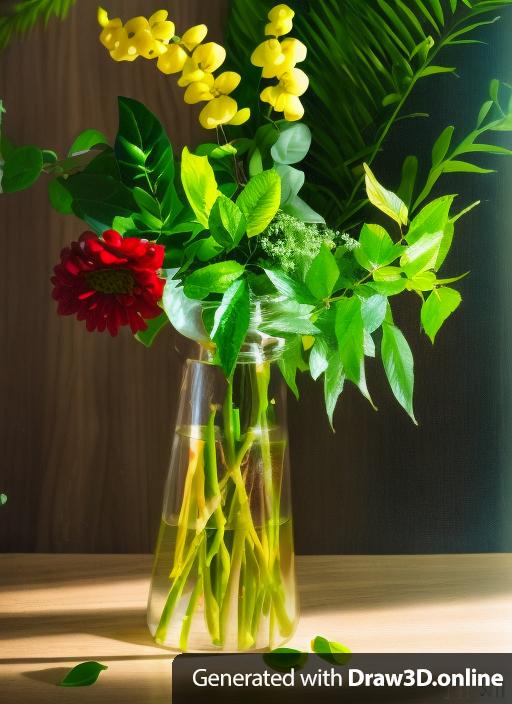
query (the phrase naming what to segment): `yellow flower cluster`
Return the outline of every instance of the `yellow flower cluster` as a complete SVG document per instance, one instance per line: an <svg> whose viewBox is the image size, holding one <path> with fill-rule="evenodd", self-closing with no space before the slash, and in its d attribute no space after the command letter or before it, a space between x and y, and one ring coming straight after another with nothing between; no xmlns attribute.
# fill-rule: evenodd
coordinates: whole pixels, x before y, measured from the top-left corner
<svg viewBox="0 0 512 704"><path fill-rule="evenodd" d="M98 12L98 21L102 28L99 40L109 51L112 58L117 61L133 61L139 56L149 59L157 59L157 68L164 74L182 73L177 84L185 88L184 100L187 104L206 102L206 106L201 111L199 117L200 124L207 129L212 129L224 124L241 125L251 117L249 108L238 109L238 104L230 95L237 87L241 79L239 74L228 70L215 77L214 73L225 62L226 52L222 46L214 42L203 43L208 31L205 24L193 26L180 37L175 34L175 24L167 19L168 13L164 10L156 11L148 20L144 17L136 17L123 24L119 18L109 19L107 12L99 7Z"/></svg>
<svg viewBox="0 0 512 704"><path fill-rule="evenodd" d="M307 48L303 43L294 38L287 38L280 42L278 38L292 31L294 12L287 5L281 4L271 9L268 15L269 22L265 28L265 34L268 38L255 49L251 57L252 64L263 69L262 78L277 78L279 83L264 88L259 97L262 101L270 104L275 111L284 113L284 118L290 122L301 119L305 111L299 98L307 90L309 82L307 75L300 69L296 68L296 64L305 60L307 53Z"/></svg>

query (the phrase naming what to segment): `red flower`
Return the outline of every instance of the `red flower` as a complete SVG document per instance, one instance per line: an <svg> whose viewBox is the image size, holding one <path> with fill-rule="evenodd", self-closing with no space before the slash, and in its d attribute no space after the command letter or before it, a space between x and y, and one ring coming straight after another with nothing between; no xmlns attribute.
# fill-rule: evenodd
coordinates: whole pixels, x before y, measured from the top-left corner
<svg viewBox="0 0 512 704"><path fill-rule="evenodd" d="M164 247L135 237L122 238L115 230L106 230L101 239L92 232L84 232L78 241L63 249L61 253L61 262L54 269L54 275L51 280L54 285L52 296L58 303L58 314L63 315L76 315L78 320L85 320L88 331L103 331L107 328L111 335L116 336L120 326L129 325L133 333L148 328L144 320L157 317L162 311L158 303L162 296L165 280L158 277L157 272L163 265Z"/></svg>

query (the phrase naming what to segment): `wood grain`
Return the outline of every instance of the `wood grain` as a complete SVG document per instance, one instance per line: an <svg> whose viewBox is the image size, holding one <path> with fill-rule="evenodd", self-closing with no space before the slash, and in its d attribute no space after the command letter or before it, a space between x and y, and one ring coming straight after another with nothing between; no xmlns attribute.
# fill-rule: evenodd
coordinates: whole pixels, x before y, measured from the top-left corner
<svg viewBox="0 0 512 704"><path fill-rule="evenodd" d="M135 704L163 704L170 699L170 652L154 646L145 627L145 610L151 558L147 556L39 555L0 555L0 702L21 701L25 704L70 701L68 692L55 686L65 671L84 659L97 659L109 667L93 688L73 691L73 702L106 703L110 698ZM509 652L512 642L512 555L392 556L312 556L297 558L302 615L297 632L289 646L307 650L311 637L318 634L343 642L356 652Z"/></svg>
<svg viewBox="0 0 512 704"><path fill-rule="evenodd" d="M484 179L454 178L443 184L445 191L465 194L463 203L482 198L482 207L461 223L447 276L472 269L471 277L463 282L464 304L434 347L418 334L417 306L409 301L394 312L411 342L416 357L418 429L414 427L392 399L381 372L370 362L369 377L379 411L378 415L349 387L336 414L336 435L331 434L322 407L321 388L303 380L301 404L290 401L290 429L297 551L302 552L411 552L512 550L511 474L512 376L510 361L512 330L510 274L512 267L510 192L512 167L500 161L503 176ZM149 353L125 334L115 341L104 335L90 335L75 320L56 317L48 280L62 246L79 235L84 226L50 211L43 181L30 191L0 199L2 274L0 278L2 344L0 350L0 490L10 498L0 510L0 550L8 551L146 552L152 549L158 522L180 376L184 343L165 333ZM93 125L113 136L116 125L116 95L127 95L145 101L165 123L176 148L199 140L200 131L173 78L161 76L148 61L115 65L98 42L93 3L80 0L64 24L52 20L45 32L39 28L23 41L15 41L0 57L0 93L7 107L5 126L12 140L65 150L79 130ZM457 57L463 69L459 80L443 76L432 89L428 80L411 109L432 109L436 119L412 124L393 138L378 170L391 185L397 172L397 154L420 153L426 161L433 141L444 124L469 125L485 97L487 79L495 75L511 82L509 50L510 13L485 36L489 44ZM227 5L226 0L175 0L171 10L178 28L205 20L213 37L220 38ZM111 9L125 18L149 9L143 0L114 0Z"/></svg>

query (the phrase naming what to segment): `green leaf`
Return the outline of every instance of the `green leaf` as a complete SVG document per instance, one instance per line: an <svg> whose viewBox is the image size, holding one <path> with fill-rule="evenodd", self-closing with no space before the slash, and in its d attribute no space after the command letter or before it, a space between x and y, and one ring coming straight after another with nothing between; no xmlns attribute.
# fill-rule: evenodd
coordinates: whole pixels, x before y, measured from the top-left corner
<svg viewBox="0 0 512 704"><path fill-rule="evenodd" d="M73 687L90 686L96 682L101 671L108 669L108 666L107 666L95 661L89 661L78 664L70 670L59 684L65 687Z"/></svg>
<svg viewBox="0 0 512 704"><path fill-rule="evenodd" d="M184 294L190 298L201 300L205 298L211 293L217 293L221 294L225 293L236 280L242 276L245 270L244 266L235 261L229 260L208 265L189 274L185 280L184 285Z"/></svg>
<svg viewBox="0 0 512 704"><path fill-rule="evenodd" d="M454 231L453 219L450 216L450 210L454 199L454 195L446 195L436 199L427 204L414 218L411 222L406 238L408 244L414 244L424 234L429 233L442 232L442 238L439 246L439 250L434 267L437 272L444 261L451 247Z"/></svg>
<svg viewBox="0 0 512 704"><path fill-rule="evenodd" d="M151 347L158 333L169 323L169 319L165 313L162 314L154 318L146 320L147 329L136 333L135 338L147 347Z"/></svg>
<svg viewBox="0 0 512 704"><path fill-rule="evenodd" d="M162 299L162 305L174 329L187 338L200 342L208 342L209 336L204 326L202 318L203 304L196 300L189 298L185 295L184 290L179 281L173 278L177 274L178 269L170 269L165 272L167 276Z"/></svg>
<svg viewBox="0 0 512 704"><path fill-rule="evenodd" d="M411 204L417 177L419 164L416 156L410 155L404 161L402 167L401 182L397 194L404 202L408 207Z"/></svg>
<svg viewBox="0 0 512 704"><path fill-rule="evenodd" d="M317 636L311 641L311 648L313 652L317 654L328 662L338 665L345 665L350 661L352 654L350 649L338 642L330 641L323 637Z"/></svg>
<svg viewBox="0 0 512 704"><path fill-rule="evenodd" d="M332 351L325 340L322 336L318 336L315 340L310 352L309 361L309 368L312 379L316 381L321 375L321 374L325 372L329 365L329 359L332 353Z"/></svg>
<svg viewBox="0 0 512 704"><path fill-rule="evenodd" d="M401 331L393 324L385 321L382 326L383 333L381 347L381 355L386 375L393 393L398 402L407 412L415 424L417 424L414 414L413 405L414 371L413 357L409 346Z"/></svg>
<svg viewBox="0 0 512 704"><path fill-rule="evenodd" d="M297 196L285 203L282 207L282 211L300 220L305 223L316 223L325 224L325 220L324 217L311 208L304 200Z"/></svg>
<svg viewBox="0 0 512 704"><path fill-rule="evenodd" d="M273 219L280 205L281 189L280 177L275 170L271 169L260 173L250 179L238 197L236 203L247 220L247 234L249 238L262 233Z"/></svg>
<svg viewBox="0 0 512 704"><path fill-rule="evenodd" d="M73 199L73 211L77 216L86 221L91 228L99 235L113 226L114 219L119 217L129 218L138 210L130 190L114 177L93 173L83 172L69 177L64 181L59 181L69 192Z"/></svg>
<svg viewBox="0 0 512 704"><path fill-rule="evenodd" d="M308 654L295 649L287 648L277 648L263 655L263 660L268 667L281 672L289 672L292 668L297 669L303 668L308 658Z"/></svg>
<svg viewBox="0 0 512 704"><path fill-rule="evenodd" d="M450 146L454 130L454 126L447 126L442 132L434 144L432 150L432 165L437 166L442 162L446 155Z"/></svg>
<svg viewBox="0 0 512 704"><path fill-rule="evenodd" d="M62 214L73 214L72 204L73 202L73 198L67 187L66 189L65 181L60 179L54 179L48 183L48 193L50 202L53 208L58 212Z"/></svg>
<svg viewBox="0 0 512 704"><path fill-rule="evenodd" d="M102 132L95 129L86 129L79 134L75 139L68 152L68 156L81 152L87 151L98 145L107 145L108 141L106 136Z"/></svg>
<svg viewBox="0 0 512 704"><path fill-rule="evenodd" d="M366 190L368 198L373 205L397 222L400 225L406 225L408 221L408 209L404 202L395 194L387 190L379 183L368 165L364 163Z"/></svg>
<svg viewBox="0 0 512 704"><path fill-rule="evenodd" d="M193 210L198 221L207 228L211 210L219 194L214 172L206 156L197 156L189 152L186 146L182 151L181 174L181 179L188 200Z"/></svg>
<svg viewBox="0 0 512 704"><path fill-rule="evenodd" d="M299 397L299 392L296 381L296 376L298 369L300 369L303 361L302 356L302 345L300 337L297 335L292 338L286 340L286 344L283 352L278 360L278 366L283 377L297 400Z"/></svg>
<svg viewBox="0 0 512 704"><path fill-rule="evenodd" d="M299 303L312 304L314 300L306 286L300 281L293 279L280 270L264 269L266 274L279 293Z"/></svg>
<svg viewBox="0 0 512 704"><path fill-rule="evenodd" d="M434 268L439 254L441 242L443 239L443 232L424 233L414 244L407 247L400 260L400 264L403 270L410 279L419 273Z"/></svg>
<svg viewBox="0 0 512 704"><path fill-rule="evenodd" d="M319 252L311 263L306 275L305 282L310 291L317 299L322 300L328 299L334 289L339 277L339 269L335 258L326 244L322 242Z"/></svg>
<svg viewBox="0 0 512 704"><path fill-rule="evenodd" d="M220 194L214 204L210 213L208 226L212 236L219 244L228 249L235 247L239 242L245 233L246 225L245 218L237 204L222 194Z"/></svg>
<svg viewBox="0 0 512 704"><path fill-rule="evenodd" d="M168 228L181 207L174 186L174 162L172 148L165 130L159 120L141 103L133 99L121 97L117 100L119 104L119 127L114 149L121 179L124 184L131 189L137 188L147 194L142 208L153 217L149 226L152 231L161 232Z"/></svg>
<svg viewBox="0 0 512 704"><path fill-rule="evenodd" d="M294 123L281 130L278 138L271 149L271 156L275 162L283 164L292 164L297 163L303 160L307 154L311 145L311 131L304 123Z"/></svg>
<svg viewBox="0 0 512 704"><path fill-rule="evenodd" d="M215 143L204 143L199 145L195 150L195 154L199 156L206 156L215 159L220 159L236 155L238 150L235 145L228 143L224 145L220 145Z"/></svg>
<svg viewBox="0 0 512 704"><path fill-rule="evenodd" d="M377 294L369 297L361 299L361 312L364 329L371 334L381 326L386 315L387 305L387 297L381 294Z"/></svg>
<svg viewBox="0 0 512 704"><path fill-rule="evenodd" d="M444 163L442 169L444 173L475 173L482 174L495 173L495 170L486 168L480 167L471 163L458 160L451 160Z"/></svg>
<svg viewBox="0 0 512 704"><path fill-rule="evenodd" d="M4 193L10 193L20 191L29 187L38 179L43 167L43 155L39 148L32 146L23 146L11 149L5 157L5 162L3 166L3 174L1 186Z"/></svg>
<svg viewBox="0 0 512 704"><path fill-rule="evenodd" d="M259 331L272 335L286 335L290 334L311 335L316 335L319 331L317 327L311 322L310 317L315 307L310 305L300 304L293 300L277 301L274 304L267 304L264 320L259 324Z"/></svg>
<svg viewBox="0 0 512 704"><path fill-rule="evenodd" d="M213 328L211 334L213 340L217 346L216 357L220 363L227 377L230 377L234 369L240 350L248 331L250 316L250 307L249 288L245 279L241 279L234 282L224 294L222 301L215 313Z"/></svg>
<svg viewBox="0 0 512 704"><path fill-rule="evenodd" d="M457 309L461 302L462 298L459 292L454 289L447 287L440 287L433 290L426 300L422 305L421 312L421 321L424 329L433 344L437 333L447 318Z"/></svg>
<svg viewBox="0 0 512 704"><path fill-rule="evenodd" d="M324 375L324 395L327 414L331 428L334 430L333 423L333 416L339 397L343 390L344 386L345 376L342 362L337 352L330 356L328 365Z"/></svg>
<svg viewBox="0 0 512 704"><path fill-rule="evenodd" d="M446 67L442 66L430 65L423 69L419 74L419 78L427 77L433 75L448 73L452 73L457 69L454 67Z"/></svg>
<svg viewBox="0 0 512 704"><path fill-rule="evenodd" d="M6 494L2 493L0 495L0 506L2 506L6 504L8 500L8 498Z"/></svg>
<svg viewBox="0 0 512 704"><path fill-rule="evenodd" d="M305 176L304 172L291 166L284 164L276 164L275 168L279 175L281 180L281 199L280 203L281 207L293 201L303 186L305 181Z"/></svg>
<svg viewBox="0 0 512 704"><path fill-rule="evenodd" d="M357 261L362 267L368 271L372 271L389 264L399 257L404 248L395 244L384 228L379 225L371 224L363 224L359 238L360 246L354 250L354 255Z"/></svg>
<svg viewBox="0 0 512 704"><path fill-rule="evenodd" d="M344 298L336 303L336 312L335 331L339 349L339 356L343 365L343 370L346 377L356 385L364 396L373 404L366 383L364 364L364 328L361 309L361 302L358 297L354 296L350 298Z"/></svg>

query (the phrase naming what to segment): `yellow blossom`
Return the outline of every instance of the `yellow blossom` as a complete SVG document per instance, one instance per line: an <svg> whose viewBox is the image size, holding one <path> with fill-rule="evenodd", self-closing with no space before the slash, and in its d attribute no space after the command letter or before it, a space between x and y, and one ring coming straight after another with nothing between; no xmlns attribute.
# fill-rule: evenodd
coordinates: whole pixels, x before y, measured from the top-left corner
<svg viewBox="0 0 512 704"><path fill-rule="evenodd" d="M286 120L291 121L295 121L301 119L304 113L304 109L299 98L307 89L309 81L307 75L299 69L294 68L280 76L278 85L270 86L264 89L260 95L262 102L267 102L278 112L283 112Z"/></svg>
<svg viewBox="0 0 512 704"><path fill-rule="evenodd" d="M262 74L263 78L279 77L283 73L291 70L296 64L305 60L307 53L307 48L300 40L293 38L288 38L280 42L276 39L268 39L261 43L254 51L251 57L252 64L263 69Z"/></svg>
<svg viewBox="0 0 512 704"><path fill-rule="evenodd" d="M211 129L223 124L241 124L249 119L250 111L247 107L239 111L237 102L228 95L235 90L242 78L237 72L227 71L222 73L214 79L211 74L206 74L203 80L189 84L185 92L184 101L191 104L203 101L209 102L200 113L199 120L202 126L207 129Z"/></svg>
<svg viewBox="0 0 512 704"><path fill-rule="evenodd" d="M183 71L186 63L194 49L201 43L206 36L208 30L206 25L202 24L189 28L182 36L177 43L169 45L166 53L159 57L157 64L157 68L164 74L174 74Z"/></svg>
<svg viewBox="0 0 512 704"><path fill-rule="evenodd" d="M291 31L293 24L294 11L285 4L279 4L270 10L268 14L268 18L270 21L265 28L265 34L277 37L287 34Z"/></svg>
<svg viewBox="0 0 512 704"><path fill-rule="evenodd" d="M166 52L168 43L175 33L175 27L173 22L167 20L167 12L163 10L157 11L148 19L144 17L134 17L124 25L119 18L110 20L106 11L102 8L98 8L98 22L103 29L100 35L100 41L109 51L112 58L117 61L133 61L139 56L149 59L156 58Z"/></svg>
<svg viewBox="0 0 512 704"><path fill-rule="evenodd" d="M194 82L202 81L206 75L212 73L220 67L226 58L226 51L222 46L214 42L209 42L204 44L200 44L193 52L191 57L186 60L182 71L182 75L178 81L178 85L185 87Z"/></svg>
<svg viewBox="0 0 512 704"><path fill-rule="evenodd" d="M207 34L208 30L206 25L202 24L191 27L182 35L180 42L188 51L192 52L205 38Z"/></svg>

